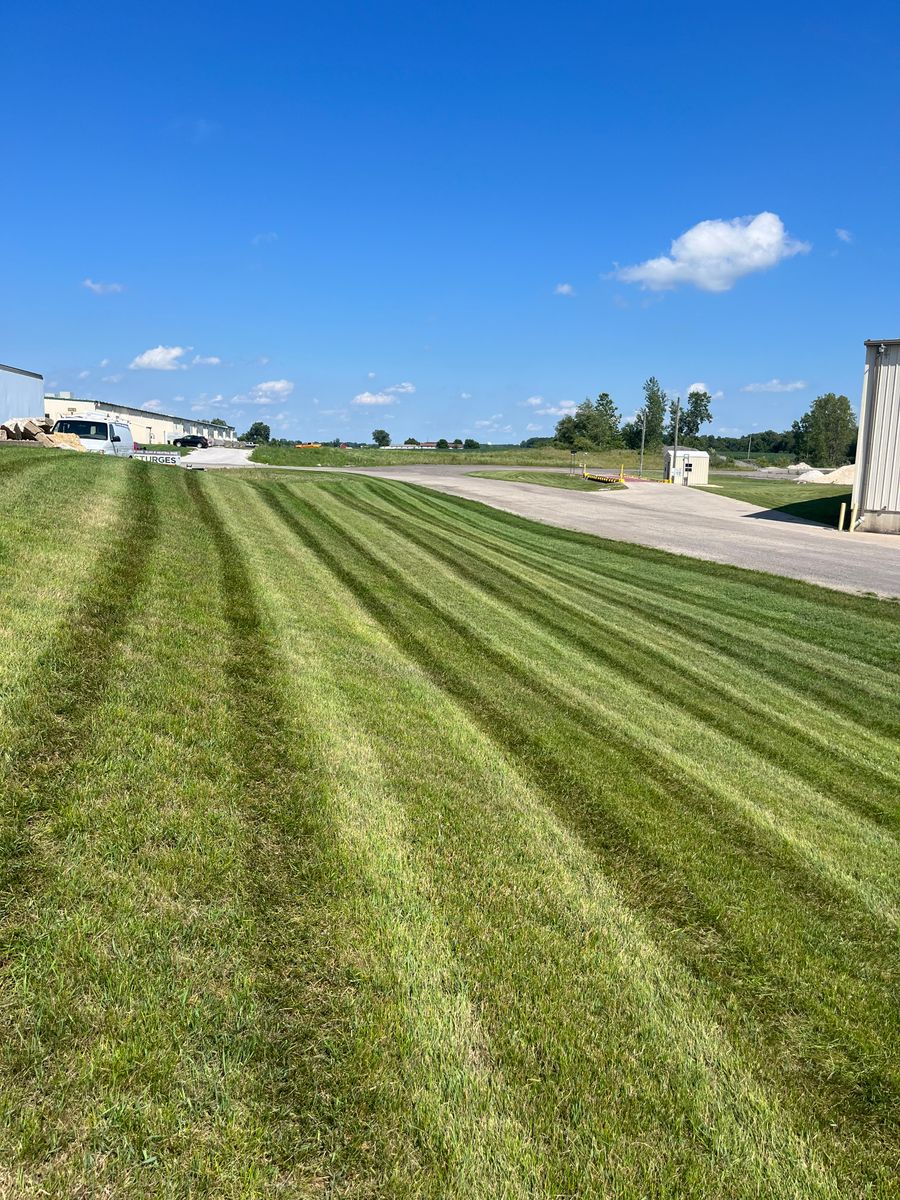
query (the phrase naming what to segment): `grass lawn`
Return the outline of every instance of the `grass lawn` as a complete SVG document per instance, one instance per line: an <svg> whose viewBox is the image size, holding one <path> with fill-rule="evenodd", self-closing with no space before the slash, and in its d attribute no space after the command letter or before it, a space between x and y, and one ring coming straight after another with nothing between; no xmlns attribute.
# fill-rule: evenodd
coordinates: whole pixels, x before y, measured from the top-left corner
<svg viewBox="0 0 900 1200"><path fill-rule="evenodd" d="M716 475L715 479L718 486L701 489L764 507L773 509L808 520L836 527L841 503L846 502L848 509L852 488L833 485L799 484L791 480L760 480L749 478L729 478Z"/></svg>
<svg viewBox="0 0 900 1200"><path fill-rule="evenodd" d="M512 482L525 483L581 491L613 490L622 486L617 484L605 484L584 478L580 475L572 475L560 473L533 471L512 471L497 470L493 471L473 471L468 473L477 477L496 479Z"/></svg>
<svg viewBox="0 0 900 1200"><path fill-rule="evenodd" d="M899 828L896 679L900 645L896 605L546 527L453 497L366 476L197 473L84 455L13 450L0 456L0 775L0 1196L98 1198L557 1198L871 1198L897 1194Z"/></svg>
<svg viewBox="0 0 900 1200"><path fill-rule="evenodd" d="M314 449L297 449L293 447L264 445L256 447L251 457L256 461L281 466L305 465L310 466L386 466L432 464L519 466L570 466L571 453L553 447L501 449L484 447L477 451L456 451L446 452L387 449L342 450L329 447ZM639 460L638 452L616 450L591 453L588 457L592 465L618 467L623 461L628 468L637 467ZM645 465L661 469L661 455L647 455Z"/></svg>

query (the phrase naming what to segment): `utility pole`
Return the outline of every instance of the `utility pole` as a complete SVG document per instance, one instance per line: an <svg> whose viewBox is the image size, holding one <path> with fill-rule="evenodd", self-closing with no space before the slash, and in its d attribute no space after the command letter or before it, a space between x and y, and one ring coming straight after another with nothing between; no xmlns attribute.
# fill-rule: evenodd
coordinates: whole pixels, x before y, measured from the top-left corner
<svg viewBox="0 0 900 1200"><path fill-rule="evenodd" d="M748 435L748 452L747 450L748 461L752 466L752 462L750 458L752 438L752 433Z"/></svg>
<svg viewBox="0 0 900 1200"><path fill-rule="evenodd" d="M680 397L677 397L675 403L674 443L673 451L672 474L673 482L677 475L677 462L678 440L678 434L680 414Z"/></svg>
<svg viewBox="0 0 900 1200"><path fill-rule="evenodd" d="M640 458L639 477L642 478L643 474L644 452L645 446L646 424L646 407L642 411L642 436L640 452Z"/></svg>

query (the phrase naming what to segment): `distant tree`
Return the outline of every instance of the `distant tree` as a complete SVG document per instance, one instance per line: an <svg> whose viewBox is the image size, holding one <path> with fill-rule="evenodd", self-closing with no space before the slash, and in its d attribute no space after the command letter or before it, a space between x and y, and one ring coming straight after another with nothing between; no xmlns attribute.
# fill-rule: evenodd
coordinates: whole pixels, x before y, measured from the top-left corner
<svg viewBox="0 0 900 1200"><path fill-rule="evenodd" d="M476 450L480 448L480 444L478 441L471 438L466 438L463 444L463 448L467 450Z"/></svg>
<svg viewBox="0 0 900 1200"><path fill-rule="evenodd" d="M639 449L641 444L642 430L642 424L640 419L628 422L622 425L620 432L624 446L630 449Z"/></svg>
<svg viewBox="0 0 900 1200"><path fill-rule="evenodd" d="M448 440L444 438L440 438L436 443L436 449L441 450L449 450L449 444Z"/></svg>
<svg viewBox="0 0 900 1200"><path fill-rule="evenodd" d="M848 460L854 454L857 431L856 419L847 396L828 393L817 397L810 409L799 421L794 423L795 439L799 456L818 466L836 466Z"/></svg>
<svg viewBox="0 0 900 1200"><path fill-rule="evenodd" d="M404 445L410 445L414 446L419 445L418 440L412 437L407 437L409 438L405 439Z"/></svg>
<svg viewBox="0 0 900 1200"><path fill-rule="evenodd" d="M555 441L561 447L578 450L605 449L621 445L622 441L619 427L620 415L608 393L600 393L595 401L586 398L577 408L574 414L562 417L556 426Z"/></svg>
<svg viewBox="0 0 900 1200"><path fill-rule="evenodd" d="M217 417L212 419L210 423L211 425L227 427L227 423L222 417Z"/></svg>
<svg viewBox="0 0 900 1200"><path fill-rule="evenodd" d="M263 422L259 421L253 423L247 431L241 436L241 441L261 443L268 443L270 440L271 431L269 426Z"/></svg>
<svg viewBox="0 0 900 1200"><path fill-rule="evenodd" d="M657 450L661 447L663 440L664 419L668 402L668 398L655 377L651 377L646 380L643 388L645 397L641 412L646 415L646 435L645 444L646 448ZM639 411L637 424L640 429L641 423Z"/></svg>
<svg viewBox="0 0 900 1200"><path fill-rule="evenodd" d="M462 440L458 438L455 438L452 443L453 448L462 448L464 444Z"/></svg>
<svg viewBox="0 0 900 1200"><path fill-rule="evenodd" d="M380 429L372 430L372 439L376 446L382 448L390 446L391 442L390 434L386 430Z"/></svg>

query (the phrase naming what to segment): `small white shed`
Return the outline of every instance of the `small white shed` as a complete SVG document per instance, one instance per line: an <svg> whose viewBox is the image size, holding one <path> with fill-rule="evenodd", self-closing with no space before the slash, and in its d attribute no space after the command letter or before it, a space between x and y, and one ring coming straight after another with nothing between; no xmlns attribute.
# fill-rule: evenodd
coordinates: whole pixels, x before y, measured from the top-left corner
<svg viewBox="0 0 900 1200"><path fill-rule="evenodd" d="M709 456L708 451L679 446L676 450L670 446L664 449L664 479L677 485L692 486L704 486L708 485L709 465Z"/></svg>

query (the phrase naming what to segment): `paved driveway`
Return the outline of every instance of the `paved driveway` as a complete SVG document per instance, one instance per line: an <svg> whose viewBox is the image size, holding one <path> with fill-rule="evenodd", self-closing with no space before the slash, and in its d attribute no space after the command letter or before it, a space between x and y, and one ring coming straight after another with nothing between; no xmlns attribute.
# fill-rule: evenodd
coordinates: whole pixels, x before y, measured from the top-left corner
<svg viewBox="0 0 900 1200"><path fill-rule="evenodd" d="M363 473L408 481L473 500L537 521L700 558L779 574L843 590L900 597L900 535L843 533L722 496L687 488L640 482L614 492L583 492L473 477L465 473L473 468L427 466L367 469Z"/></svg>

